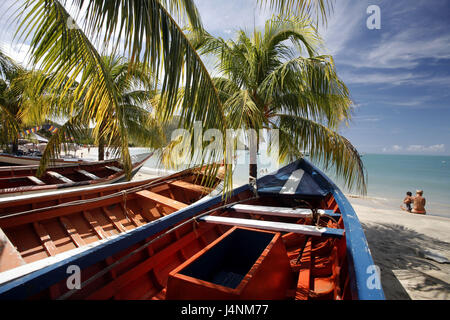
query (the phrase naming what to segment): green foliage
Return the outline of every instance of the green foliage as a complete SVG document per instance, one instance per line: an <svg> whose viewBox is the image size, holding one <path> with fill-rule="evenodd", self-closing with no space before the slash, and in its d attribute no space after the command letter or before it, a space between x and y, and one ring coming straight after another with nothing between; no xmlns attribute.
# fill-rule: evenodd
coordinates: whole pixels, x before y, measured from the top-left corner
<svg viewBox="0 0 450 320"><path fill-rule="evenodd" d="M226 120L231 129L279 129L279 161L296 159L303 156L300 150L308 152L312 159L327 166L333 166L338 174L344 178L349 187L354 186L362 193L366 193L365 174L362 162L357 151L348 140L338 134L339 125L350 119L352 103L348 89L338 76L331 56L316 54L322 42L313 23L306 17L275 17L266 23L264 32L255 30L250 37L242 30L237 33L236 40L227 40L214 37L205 32L191 32L191 41L202 54L214 55L217 61L217 69L222 76L213 79L226 114Z"/></svg>

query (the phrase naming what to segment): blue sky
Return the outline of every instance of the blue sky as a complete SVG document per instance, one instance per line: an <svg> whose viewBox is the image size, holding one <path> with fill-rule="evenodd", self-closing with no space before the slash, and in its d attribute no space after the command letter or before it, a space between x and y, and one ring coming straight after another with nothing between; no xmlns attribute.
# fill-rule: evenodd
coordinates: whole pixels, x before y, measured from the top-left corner
<svg viewBox="0 0 450 320"><path fill-rule="evenodd" d="M388 1L370 0L338 0L335 5L334 13L329 17L327 28L321 27L321 35L325 39L326 53L333 55L339 74L346 83L357 106L350 127L340 130L361 152L372 153L437 154L450 156L450 2L445 0L392 0ZM268 11L254 10L256 1L250 0L196 0L206 29L212 34L226 38L233 37L233 33L240 27L252 31L254 20L257 27L262 27L266 19L270 18L272 13ZM366 21L370 15L366 12L369 5L378 5L381 11L381 29L367 29Z"/></svg>
<svg viewBox="0 0 450 320"><path fill-rule="evenodd" d="M327 27L321 27L321 34L325 41L326 48L323 53L332 54L335 60L339 74L349 88L356 106L352 122L348 128L342 128L341 132L363 153L389 153L450 155L450 0L338 0L335 4L334 14L330 15ZM254 22L257 27L262 27L267 19L273 14L269 11L256 9L256 0L195 0L200 12L206 29L212 34L226 38L233 37L236 30L243 28L252 31ZM28 46L11 43L14 26L6 19L8 14L0 19L0 43L3 50L9 53L17 60L23 60ZM381 29L368 30L366 21L370 15L366 12L368 5L378 5L381 10ZM12 0L2 1L2 11L10 4Z"/></svg>

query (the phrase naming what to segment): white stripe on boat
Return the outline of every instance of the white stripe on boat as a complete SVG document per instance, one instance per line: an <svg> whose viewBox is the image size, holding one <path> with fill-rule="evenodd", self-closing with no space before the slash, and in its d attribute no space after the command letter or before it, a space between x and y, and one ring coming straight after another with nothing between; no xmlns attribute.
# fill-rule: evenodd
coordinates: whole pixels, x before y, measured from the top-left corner
<svg viewBox="0 0 450 320"><path fill-rule="evenodd" d="M118 168L114 166L105 166L106 168L112 170L116 172L122 172L123 170Z"/></svg>
<svg viewBox="0 0 450 320"><path fill-rule="evenodd" d="M201 218L199 220L209 223L254 228L265 230L275 231L280 232L289 232L302 234L314 236L322 236L329 235L333 236L338 237L343 235L343 229L319 228L315 226L288 223L268 221L248 219L235 218L216 216L206 216Z"/></svg>
<svg viewBox="0 0 450 320"><path fill-rule="evenodd" d="M81 169L80 170L76 170L76 171L85 176L93 180L96 180L101 179L99 177L91 173Z"/></svg>
<svg viewBox="0 0 450 320"><path fill-rule="evenodd" d="M250 214L265 215L285 217L302 218L308 218L312 217L312 209L301 208L293 209L294 208L282 207L264 206L254 205L238 204L233 206L230 208L238 212L246 213ZM318 213L321 215L329 214L330 213L322 209L317 209Z"/></svg>
<svg viewBox="0 0 450 320"><path fill-rule="evenodd" d="M295 194L296 191L299 185L304 174L304 170L300 169L293 171L289 178L281 189L280 194Z"/></svg>
<svg viewBox="0 0 450 320"><path fill-rule="evenodd" d="M64 182L65 183L72 183L74 182L70 179L56 172L52 171L47 171L47 174L59 180Z"/></svg>
<svg viewBox="0 0 450 320"><path fill-rule="evenodd" d="M45 185L45 183L36 177L34 176L27 176L28 179L34 183L38 185Z"/></svg>

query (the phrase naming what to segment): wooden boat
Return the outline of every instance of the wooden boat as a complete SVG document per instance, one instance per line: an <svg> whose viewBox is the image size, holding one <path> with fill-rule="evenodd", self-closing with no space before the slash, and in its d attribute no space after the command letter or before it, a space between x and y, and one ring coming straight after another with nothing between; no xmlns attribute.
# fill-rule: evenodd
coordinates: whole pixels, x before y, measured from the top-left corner
<svg viewBox="0 0 450 320"><path fill-rule="evenodd" d="M21 155L16 155L4 153L0 153L0 165L7 166L39 165L41 158L37 156ZM51 161L53 165L59 165L59 166L75 164L80 163L84 163L88 162L80 159L68 158L61 158L57 159L52 159Z"/></svg>
<svg viewBox="0 0 450 320"><path fill-rule="evenodd" d="M76 248L82 248L94 245L98 242L135 229L159 218L166 216L195 202L207 195L222 181L220 173L205 188L202 170L197 168L187 170L163 177L138 181L91 187L73 191L69 190L54 192L50 194L26 196L18 196L11 199L0 199L0 234L5 252L0 252L0 273L23 265L28 272L40 264L33 263L49 257L57 257ZM17 275L19 271L15 270L13 274ZM33 264L30 269L27 264Z"/></svg>
<svg viewBox="0 0 450 320"><path fill-rule="evenodd" d="M97 162L73 164L64 166L53 166L48 168L42 177L37 178L36 173L38 166L20 166L0 167L0 197L41 192L46 192L58 189L104 184L117 182L125 179L125 173L119 160L107 160ZM133 169L131 174L134 175L152 155L151 152L132 156Z"/></svg>
<svg viewBox="0 0 450 320"><path fill-rule="evenodd" d="M51 264L37 271L0 285L0 299L190 299L249 299L268 300L277 299L304 300L327 299L384 299L383 291L361 226L353 209L338 187L321 172L307 161L302 159L257 180L257 188L247 185L234 189L226 200L220 195L200 201L177 212L98 245ZM72 286L74 277L79 278L79 286ZM75 265L80 272L72 271Z"/></svg>

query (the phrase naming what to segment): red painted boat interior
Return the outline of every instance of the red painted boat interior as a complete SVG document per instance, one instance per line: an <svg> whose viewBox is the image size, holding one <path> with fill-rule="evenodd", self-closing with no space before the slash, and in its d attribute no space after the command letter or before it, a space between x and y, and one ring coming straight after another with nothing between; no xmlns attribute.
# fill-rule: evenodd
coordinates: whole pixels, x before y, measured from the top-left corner
<svg viewBox="0 0 450 320"><path fill-rule="evenodd" d="M82 270L82 282L97 275L93 281L74 291L69 299L143 299L286 299L295 300L350 299L349 279L345 235L340 238L319 237L293 233L285 233L191 221L180 225L177 229L171 232L162 232L130 247L125 250ZM309 218L290 218L240 213L226 209L219 209L210 214L227 217L247 218L303 224L312 224ZM262 197L245 203L268 206L299 207L299 203L289 199ZM37 299L55 299L68 292L66 281L61 281L33 297ZM338 214L339 209L332 196L320 199L306 199L313 207L332 210ZM344 228L342 218L337 221L329 216L322 216L318 225L330 228ZM231 202L253 197L249 192L244 192L229 200ZM131 208L138 219L146 219L137 205ZM59 246L70 245L70 240L61 238ZM114 229L110 223L101 227L107 232ZM88 240L96 237L92 234L86 233L84 239ZM98 273L112 265L108 271L98 277ZM34 234L36 244L38 240Z"/></svg>

